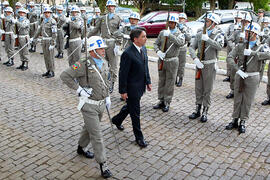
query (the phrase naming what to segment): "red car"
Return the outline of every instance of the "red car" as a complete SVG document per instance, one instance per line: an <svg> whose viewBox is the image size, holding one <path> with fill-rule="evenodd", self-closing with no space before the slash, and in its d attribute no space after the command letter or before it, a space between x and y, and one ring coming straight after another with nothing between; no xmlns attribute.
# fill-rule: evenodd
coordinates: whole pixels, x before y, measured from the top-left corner
<svg viewBox="0 0 270 180"><path fill-rule="evenodd" d="M166 23L168 15L168 11L156 11L148 14L143 17L138 24L140 27L144 27L146 29L147 35L148 36L158 36L159 32L164 29L165 29L166 25ZM179 12L173 11L171 11L170 14L175 14L173 15L178 16L179 14Z"/></svg>

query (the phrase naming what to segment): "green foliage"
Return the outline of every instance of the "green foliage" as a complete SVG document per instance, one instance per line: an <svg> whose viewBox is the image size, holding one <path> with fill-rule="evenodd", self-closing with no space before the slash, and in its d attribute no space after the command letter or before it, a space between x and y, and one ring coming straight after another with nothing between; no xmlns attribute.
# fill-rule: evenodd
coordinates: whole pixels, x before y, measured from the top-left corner
<svg viewBox="0 0 270 180"><path fill-rule="evenodd" d="M138 12L139 14L140 10L132 5L127 5L121 4L120 7L129 8L131 8L133 12Z"/></svg>
<svg viewBox="0 0 270 180"><path fill-rule="evenodd" d="M96 0L97 4L101 11L101 13L104 13L106 9L105 7L106 5L107 0Z"/></svg>
<svg viewBox="0 0 270 180"><path fill-rule="evenodd" d="M251 0L249 1L253 2L254 6L254 9L257 13L258 8L259 9L269 10L269 5L268 7L269 0Z"/></svg>

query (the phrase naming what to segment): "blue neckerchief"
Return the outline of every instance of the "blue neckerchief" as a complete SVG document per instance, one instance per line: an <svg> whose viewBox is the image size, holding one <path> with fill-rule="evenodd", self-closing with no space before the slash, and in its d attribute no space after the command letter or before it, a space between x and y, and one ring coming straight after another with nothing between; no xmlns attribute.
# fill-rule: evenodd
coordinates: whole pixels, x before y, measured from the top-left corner
<svg viewBox="0 0 270 180"><path fill-rule="evenodd" d="M50 17L48 18L44 18L44 22L46 23L50 21L49 20L52 18Z"/></svg>
<svg viewBox="0 0 270 180"><path fill-rule="evenodd" d="M102 59L92 58L95 62L99 69L101 70L101 69L103 65L103 60Z"/></svg>
<svg viewBox="0 0 270 180"><path fill-rule="evenodd" d="M63 13L59 13L57 10L56 14L59 16Z"/></svg>
<svg viewBox="0 0 270 180"><path fill-rule="evenodd" d="M72 15L71 20L74 21L75 19L74 15L73 17Z"/></svg>
<svg viewBox="0 0 270 180"><path fill-rule="evenodd" d="M213 29L211 30L207 30L208 36L210 36L213 31Z"/></svg>
<svg viewBox="0 0 270 180"><path fill-rule="evenodd" d="M114 16L114 13L108 13L109 20L110 18L111 20Z"/></svg>
<svg viewBox="0 0 270 180"><path fill-rule="evenodd" d="M29 11L32 12L33 12L33 8L29 8Z"/></svg>
<svg viewBox="0 0 270 180"><path fill-rule="evenodd" d="M179 23L179 28L182 29L183 29L184 25L181 23Z"/></svg>
<svg viewBox="0 0 270 180"><path fill-rule="evenodd" d="M132 30L136 28L138 26L134 25L130 25L130 29Z"/></svg>
<svg viewBox="0 0 270 180"><path fill-rule="evenodd" d="M25 18L26 17L20 16L19 21L20 22L22 22Z"/></svg>
<svg viewBox="0 0 270 180"><path fill-rule="evenodd" d="M254 47L257 41L257 40L253 41L250 41L249 43L249 47L250 49Z"/></svg>
<svg viewBox="0 0 270 180"><path fill-rule="evenodd" d="M177 30L175 27L174 29L170 29L170 31L173 35Z"/></svg>
<svg viewBox="0 0 270 180"><path fill-rule="evenodd" d="M11 15L5 17L8 19L12 18L11 17Z"/></svg>

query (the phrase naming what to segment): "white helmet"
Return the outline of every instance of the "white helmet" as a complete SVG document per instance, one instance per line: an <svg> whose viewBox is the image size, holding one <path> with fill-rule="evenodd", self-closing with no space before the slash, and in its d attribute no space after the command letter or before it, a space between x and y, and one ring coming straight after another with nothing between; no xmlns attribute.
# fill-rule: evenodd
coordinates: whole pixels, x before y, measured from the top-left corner
<svg viewBox="0 0 270 180"><path fill-rule="evenodd" d="M84 7L80 7L80 11L86 11L86 8Z"/></svg>
<svg viewBox="0 0 270 180"><path fill-rule="evenodd" d="M95 8L94 11L96 13L100 13L101 12L99 8Z"/></svg>
<svg viewBox="0 0 270 180"><path fill-rule="evenodd" d="M106 6L116 6L116 2L113 0L108 0L106 4Z"/></svg>
<svg viewBox="0 0 270 180"><path fill-rule="evenodd" d="M251 22L252 18L250 15L251 14L246 14L243 19L244 20Z"/></svg>
<svg viewBox="0 0 270 180"><path fill-rule="evenodd" d="M270 23L270 18L268 17L263 17L262 22L265 23Z"/></svg>
<svg viewBox="0 0 270 180"><path fill-rule="evenodd" d="M21 7L23 5L19 2L16 2L15 6L17 6Z"/></svg>
<svg viewBox="0 0 270 180"><path fill-rule="evenodd" d="M3 6L9 6L9 2L8 1L4 1L3 4Z"/></svg>
<svg viewBox="0 0 270 180"><path fill-rule="evenodd" d="M71 12L80 12L80 10L78 6L72 6L71 8Z"/></svg>
<svg viewBox="0 0 270 180"><path fill-rule="evenodd" d="M22 12L27 14L28 12L28 10L22 7L22 8L19 9L18 12Z"/></svg>
<svg viewBox="0 0 270 180"><path fill-rule="evenodd" d="M90 51L101 48L105 48L108 46L104 43L106 42L99 36L91 36L88 40L88 48L89 48L88 50Z"/></svg>
<svg viewBox="0 0 270 180"><path fill-rule="evenodd" d="M221 20L220 16L214 13L210 13L208 14L207 15L207 19L210 19L212 21L216 23L214 24L219 24Z"/></svg>
<svg viewBox="0 0 270 180"><path fill-rule="evenodd" d="M52 11L50 7L44 7L44 9L43 13L48 12L52 13Z"/></svg>
<svg viewBox="0 0 270 180"><path fill-rule="evenodd" d="M62 5L57 5L56 8L56 10L60 10L63 11L64 9Z"/></svg>
<svg viewBox="0 0 270 180"><path fill-rule="evenodd" d="M139 13L135 12L132 12L129 17L130 18L131 18L135 19L140 20L140 16Z"/></svg>
<svg viewBox="0 0 270 180"><path fill-rule="evenodd" d="M31 1L27 4L30 6L35 6L35 3L32 1Z"/></svg>
<svg viewBox="0 0 270 180"><path fill-rule="evenodd" d="M5 12L9 12L13 13L13 9L9 6L4 9Z"/></svg>
<svg viewBox="0 0 270 180"><path fill-rule="evenodd" d="M247 25L245 29L247 31L248 30L257 34L259 34L261 28L259 24L254 22L251 24L253 25L249 24Z"/></svg>
<svg viewBox="0 0 270 180"><path fill-rule="evenodd" d="M179 17L174 15L170 15L169 18L169 20L167 21L179 23Z"/></svg>
<svg viewBox="0 0 270 180"><path fill-rule="evenodd" d="M179 13L179 19L182 18L187 19L187 17L186 13Z"/></svg>

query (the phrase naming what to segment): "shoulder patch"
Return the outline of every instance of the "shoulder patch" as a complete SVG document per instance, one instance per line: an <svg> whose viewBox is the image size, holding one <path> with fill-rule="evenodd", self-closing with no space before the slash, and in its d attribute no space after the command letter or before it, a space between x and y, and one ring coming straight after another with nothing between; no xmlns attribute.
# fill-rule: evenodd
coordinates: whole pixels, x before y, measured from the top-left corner
<svg viewBox="0 0 270 180"><path fill-rule="evenodd" d="M72 67L75 71L77 69L81 66L80 62L76 62L76 63L72 65Z"/></svg>

